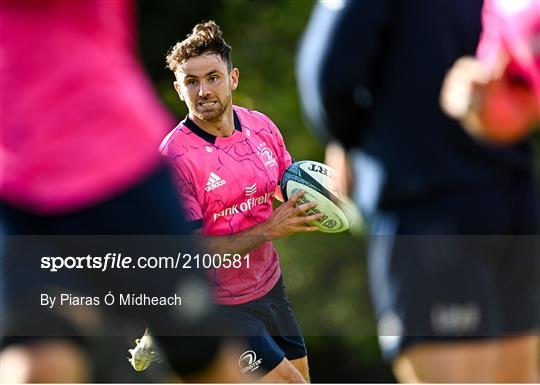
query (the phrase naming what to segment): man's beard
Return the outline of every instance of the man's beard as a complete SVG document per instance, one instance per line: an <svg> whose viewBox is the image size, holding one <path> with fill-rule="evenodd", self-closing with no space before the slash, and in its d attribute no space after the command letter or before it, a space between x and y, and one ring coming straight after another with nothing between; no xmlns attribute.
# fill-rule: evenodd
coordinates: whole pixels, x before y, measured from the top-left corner
<svg viewBox="0 0 540 385"><path fill-rule="evenodd" d="M220 121L222 117L232 102L232 96L230 93L223 102L220 98L217 98L217 103L219 106L219 108L211 111L203 112L198 111L195 107L193 114L196 117L201 120L211 122L215 122Z"/></svg>

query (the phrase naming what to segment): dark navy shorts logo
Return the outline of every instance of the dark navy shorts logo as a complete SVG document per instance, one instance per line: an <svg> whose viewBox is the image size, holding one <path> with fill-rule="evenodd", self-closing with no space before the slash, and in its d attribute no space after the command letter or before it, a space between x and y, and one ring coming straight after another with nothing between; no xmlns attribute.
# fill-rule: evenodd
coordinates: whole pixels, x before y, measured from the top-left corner
<svg viewBox="0 0 540 385"><path fill-rule="evenodd" d="M241 369L241 373L243 374L249 371L249 372L253 372L258 369L262 362L262 359L257 359L256 353L252 350L250 350L245 352L240 356L239 361L239 365Z"/></svg>

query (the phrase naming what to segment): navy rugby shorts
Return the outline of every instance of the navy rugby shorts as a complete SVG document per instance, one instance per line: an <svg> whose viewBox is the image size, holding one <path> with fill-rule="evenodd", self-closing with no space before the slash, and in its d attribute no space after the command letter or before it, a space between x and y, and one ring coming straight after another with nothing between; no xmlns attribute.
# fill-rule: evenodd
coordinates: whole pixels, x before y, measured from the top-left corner
<svg viewBox="0 0 540 385"><path fill-rule="evenodd" d="M291 304L286 295L282 276L271 291L259 299L239 305L219 305L219 311L220 317L225 317L225 321L235 326L235 331L240 336L245 337L248 345L246 349L239 358L239 363L242 373L250 374L257 377L261 377L271 371L285 358L292 360L305 357L307 353L303 337L300 328L292 310Z"/></svg>
<svg viewBox="0 0 540 385"><path fill-rule="evenodd" d="M510 188L452 194L438 199L424 199L422 203L387 208L376 215L373 222L368 255L370 285L377 321L379 340L385 358L391 360L412 344L482 339L533 333L539 326L539 267L540 253L538 231L539 195L532 186L514 186Z"/></svg>

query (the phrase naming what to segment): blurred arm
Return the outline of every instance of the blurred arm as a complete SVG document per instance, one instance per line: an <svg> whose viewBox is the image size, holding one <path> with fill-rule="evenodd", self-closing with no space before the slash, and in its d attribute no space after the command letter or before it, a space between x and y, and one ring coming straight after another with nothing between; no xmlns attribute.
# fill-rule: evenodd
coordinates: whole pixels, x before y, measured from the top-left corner
<svg viewBox="0 0 540 385"><path fill-rule="evenodd" d="M518 21L502 10L496 2L485 1L482 12L482 34L478 47L476 57L463 57L456 62L447 74L442 87L440 100L442 109L450 116L458 120L469 134L480 139L500 144L507 144L516 142L528 135L538 117L538 107L532 87L519 71L515 72L516 58L521 61L528 57L529 51L521 49L517 55L515 27Z"/></svg>
<svg viewBox="0 0 540 385"><path fill-rule="evenodd" d="M338 192L341 197L350 196L352 188L352 171L349 159L347 155L347 152L343 146L338 142L332 141L326 146L324 163L333 168L336 172L335 186Z"/></svg>
<svg viewBox="0 0 540 385"><path fill-rule="evenodd" d="M500 70L491 70L483 63L472 57L465 57L458 60L448 73L444 81L441 93L441 107L450 116L458 120L469 134L482 140L486 140L498 144L509 144L521 140L529 134L538 118L537 102L533 91L526 83L516 82L509 76L506 70L508 60L501 57L499 66Z"/></svg>

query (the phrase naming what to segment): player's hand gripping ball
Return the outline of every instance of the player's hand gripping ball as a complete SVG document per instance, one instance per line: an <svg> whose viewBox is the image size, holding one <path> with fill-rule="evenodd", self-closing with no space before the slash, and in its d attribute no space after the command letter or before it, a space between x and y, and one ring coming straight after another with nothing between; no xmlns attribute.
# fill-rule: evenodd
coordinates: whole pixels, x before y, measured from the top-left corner
<svg viewBox="0 0 540 385"><path fill-rule="evenodd" d="M281 188L285 201L299 191L303 191L306 193L297 201L296 206L314 201L317 201L317 206L305 212L309 215L323 213L322 218L317 221L312 222L309 224L319 227L320 231L328 233L336 233L344 231L348 229L350 225L350 221L346 213L346 205L340 198L338 193L335 188L334 178L336 174L334 170L328 166L318 162L306 160L294 163L286 169L281 181Z"/></svg>

